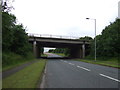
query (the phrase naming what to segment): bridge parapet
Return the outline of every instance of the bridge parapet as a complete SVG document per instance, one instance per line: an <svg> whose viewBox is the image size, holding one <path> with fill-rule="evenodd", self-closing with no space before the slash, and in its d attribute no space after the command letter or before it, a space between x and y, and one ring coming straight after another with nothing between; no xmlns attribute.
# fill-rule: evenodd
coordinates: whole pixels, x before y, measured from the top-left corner
<svg viewBox="0 0 120 90"><path fill-rule="evenodd" d="M55 38L68 39L79 39L80 37L73 36L69 36L57 35L45 34L40 34L28 33L28 36L35 37L41 37L45 38L43 37L48 38Z"/></svg>

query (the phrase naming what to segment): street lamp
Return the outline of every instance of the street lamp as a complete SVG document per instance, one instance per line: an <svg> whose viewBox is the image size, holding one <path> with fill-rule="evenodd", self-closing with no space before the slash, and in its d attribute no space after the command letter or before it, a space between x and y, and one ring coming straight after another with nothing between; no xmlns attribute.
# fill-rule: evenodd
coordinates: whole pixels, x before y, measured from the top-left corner
<svg viewBox="0 0 120 90"><path fill-rule="evenodd" d="M96 60L96 19L86 18L86 19L90 20L88 19L93 20L95 21L95 62Z"/></svg>

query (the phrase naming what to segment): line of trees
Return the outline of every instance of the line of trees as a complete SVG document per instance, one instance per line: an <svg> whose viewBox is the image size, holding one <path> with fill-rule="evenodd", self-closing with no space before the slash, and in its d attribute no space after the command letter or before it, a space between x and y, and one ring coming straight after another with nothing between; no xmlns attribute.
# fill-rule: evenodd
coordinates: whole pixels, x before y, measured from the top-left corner
<svg viewBox="0 0 120 90"><path fill-rule="evenodd" d="M81 40L85 40L90 41L90 45L88 49L87 48L87 52L90 52L88 56L89 57L91 58L94 57L95 53L94 55L95 51L94 52L95 48L95 43L94 45L95 41L95 39L96 37L96 49L97 53L96 54L98 58L103 58L101 59L108 58L118 58L120 55L120 19L116 19L113 23L110 23L110 25L106 26L105 29L103 29L102 33L99 35L97 35L93 40L91 37L87 36L79 38ZM57 48L54 50L49 50L49 52L58 53L62 53L69 54L69 51L71 50L67 49L61 48Z"/></svg>
<svg viewBox="0 0 120 90"><path fill-rule="evenodd" d="M110 25L106 26L105 29L104 28L101 34L102 35L97 35L96 38L96 45L97 43L96 49L97 53L97 57L108 57L109 58L114 57L118 57L120 54L120 19L116 19L113 23L110 23ZM91 44L91 56L94 56L94 39Z"/></svg>
<svg viewBox="0 0 120 90"><path fill-rule="evenodd" d="M2 63L3 67L9 64L15 63L17 61L21 61L18 59L23 59L20 57L28 57L28 56L30 52L31 50L32 52L32 48L28 41L28 36L26 32L25 33L26 29L25 29L22 24L17 24L16 20L16 16L12 14L8 11L12 8L7 6L7 2L2 2L2 46L3 58L2 56L3 60ZM17 59L19 60L16 60Z"/></svg>

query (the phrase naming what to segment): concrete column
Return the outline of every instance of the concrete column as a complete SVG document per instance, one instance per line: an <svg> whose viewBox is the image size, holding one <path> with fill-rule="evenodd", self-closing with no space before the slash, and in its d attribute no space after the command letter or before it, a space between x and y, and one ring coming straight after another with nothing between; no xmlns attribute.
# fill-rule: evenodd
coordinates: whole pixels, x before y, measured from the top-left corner
<svg viewBox="0 0 120 90"><path fill-rule="evenodd" d="M82 58L85 58L85 44L83 44L82 47Z"/></svg>
<svg viewBox="0 0 120 90"><path fill-rule="evenodd" d="M33 44L33 53L36 58L40 58L40 47L36 41L34 41Z"/></svg>
<svg viewBox="0 0 120 90"><path fill-rule="evenodd" d="M37 55L37 50L36 41L33 41L33 53L36 58Z"/></svg>

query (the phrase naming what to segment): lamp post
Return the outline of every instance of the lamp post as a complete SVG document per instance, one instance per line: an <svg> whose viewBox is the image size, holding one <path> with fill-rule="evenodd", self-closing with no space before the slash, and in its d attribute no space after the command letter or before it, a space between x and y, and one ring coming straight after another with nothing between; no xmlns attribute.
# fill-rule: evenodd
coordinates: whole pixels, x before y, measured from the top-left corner
<svg viewBox="0 0 120 90"><path fill-rule="evenodd" d="M96 19L86 18L86 19L90 20L88 19L93 20L95 21L95 62L96 60Z"/></svg>

